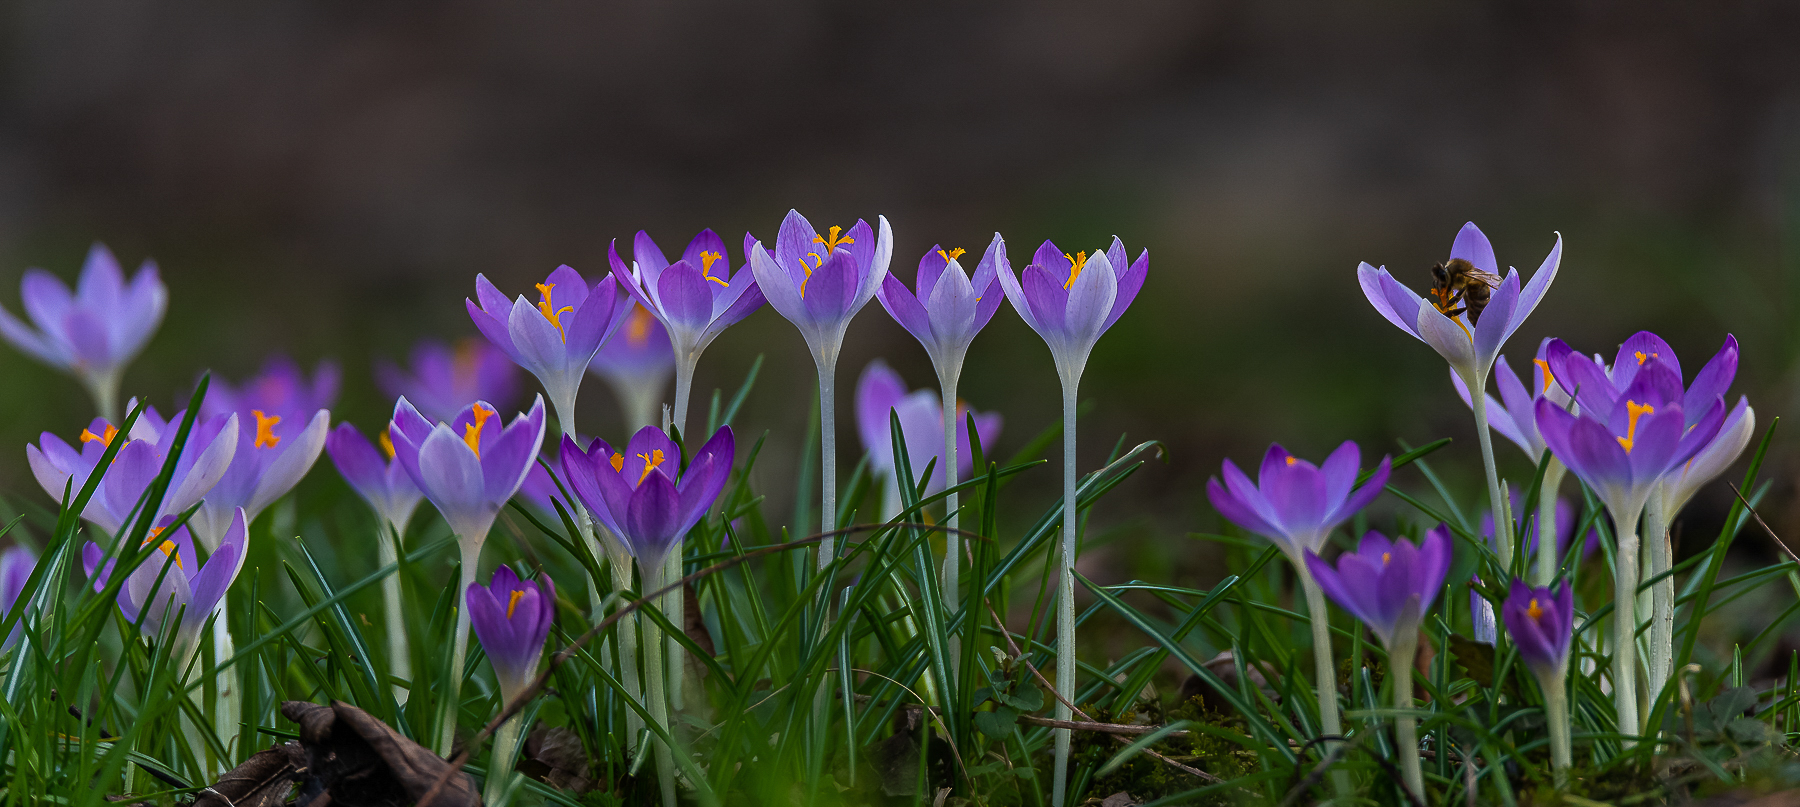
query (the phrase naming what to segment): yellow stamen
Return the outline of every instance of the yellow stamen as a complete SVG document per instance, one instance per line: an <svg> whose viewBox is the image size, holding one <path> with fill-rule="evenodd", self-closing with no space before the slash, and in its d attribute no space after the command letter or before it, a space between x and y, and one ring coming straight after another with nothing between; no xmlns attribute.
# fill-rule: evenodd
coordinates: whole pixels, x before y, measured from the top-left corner
<svg viewBox="0 0 1800 807"><path fill-rule="evenodd" d="M1650 358L1654 358L1658 357L1658 353L1651 353L1647 355L1641 351L1637 351L1633 353L1637 362L1640 366L1646 362Z"/></svg>
<svg viewBox="0 0 1800 807"><path fill-rule="evenodd" d="M513 616L516 606L526 593L522 590L511 591L505 617L510 620Z"/></svg>
<svg viewBox="0 0 1800 807"><path fill-rule="evenodd" d="M1294 465L1297 461L1296 457L1290 455L1285 458L1286 465L1290 466Z"/></svg>
<svg viewBox="0 0 1800 807"><path fill-rule="evenodd" d="M545 317L558 331L562 341L566 342L566 333L563 325L560 321L560 313L574 311L573 306L566 306L559 309L554 308L551 301L551 293L555 283L539 283L535 286L540 292L542 299L536 306Z"/></svg>
<svg viewBox="0 0 1800 807"><path fill-rule="evenodd" d="M1628 412L1628 428L1626 436L1616 438L1621 445L1628 454L1633 450L1635 430L1638 420L1643 414L1655 413L1654 405L1640 405L1633 401L1628 400L1626 404Z"/></svg>
<svg viewBox="0 0 1800 807"><path fill-rule="evenodd" d="M1530 600L1527 610L1527 616L1533 620L1538 620L1542 618L1543 614L1543 610L1540 606L1538 601L1535 597Z"/></svg>
<svg viewBox="0 0 1800 807"><path fill-rule="evenodd" d="M702 262L702 274L705 279L710 280L728 288L730 283L727 280L716 277L710 276L710 268L713 263L719 260L723 257L723 253L713 252L707 252L703 251L700 255Z"/></svg>
<svg viewBox="0 0 1800 807"><path fill-rule="evenodd" d="M823 244L827 249L829 254L834 251L837 246L854 243L854 239L850 237L840 237L841 227L837 226L830 226L828 237L823 237L816 234L812 242Z"/></svg>
<svg viewBox="0 0 1800 807"><path fill-rule="evenodd" d="M388 430L383 430L378 435L378 443L383 453L388 461L392 461L396 455L392 440Z"/></svg>
<svg viewBox="0 0 1800 807"><path fill-rule="evenodd" d="M640 305L635 305L625 326L627 343L634 348L640 348L647 342L652 316L649 311Z"/></svg>
<svg viewBox="0 0 1800 807"><path fill-rule="evenodd" d="M102 435L96 435L88 429L83 429L80 435L80 442L84 444L90 442L97 441L102 442L103 446L110 447L113 440L118 435L118 428L108 423L104 428Z"/></svg>
<svg viewBox="0 0 1800 807"><path fill-rule="evenodd" d="M610 463L615 472L622 472L623 462L624 459L622 453L614 453L610 459Z"/></svg>
<svg viewBox="0 0 1800 807"><path fill-rule="evenodd" d="M951 261L955 260L965 253L964 248L953 248L948 250L939 249L937 253L944 257L947 263Z"/></svg>
<svg viewBox="0 0 1800 807"><path fill-rule="evenodd" d="M1064 255L1072 264L1069 276L1064 285L1064 289L1070 289L1076 281L1084 268L1087 261L1087 256L1085 251L1079 251L1073 255L1066 253Z"/></svg>
<svg viewBox="0 0 1800 807"><path fill-rule="evenodd" d="M1388 564L1391 560L1391 553L1383 553L1382 557L1382 561L1384 565Z"/></svg>
<svg viewBox="0 0 1800 807"><path fill-rule="evenodd" d="M1439 312L1447 315L1452 308L1451 302L1452 292L1447 289L1432 288L1427 292L1438 299L1432 304ZM1452 321L1464 330L1466 336L1473 344L1473 336L1467 325L1458 317L1451 317Z"/></svg>
<svg viewBox="0 0 1800 807"><path fill-rule="evenodd" d="M1543 374L1544 380L1542 393L1546 393L1555 379L1545 359L1534 359L1533 361Z"/></svg>
<svg viewBox="0 0 1800 807"><path fill-rule="evenodd" d="M178 546L171 540L161 540L156 546L164 555L173 559L178 569L184 568L178 552ZM162 527L152 527L143 545L147 546L158 541L160 534L166 529Z"/></svg>
<svg viewBox="0 0 1800 807"><path fill-rule="evenodd" d="M269 416L260 410L252 410L252 414L256 419L256 433L253 446L256 448L277 447L281 438L272 432L272 428L280 423L283 418L279 415Z"/></svg>
<svg viewBox="0 0 1800 807"><path fill-rule="evenodd" d="M472 408L473 423L465 424L464 440L479 460L480 454L480 442L482 430L486 420L495 415L495 411L477 404Z"/></svg>
<svg viewBox="0 0 1800 807"><path fill-rule="evenodd" d="M805 257L800 258L801 267L805 275L799 289L800 296L804 298L807 284L810 279L810 275L817 269L822 266L824 259L815 252L809 252L807 256L815 259L816 262L810 265L807 262Z"/></svg>
<svg viewBox="0 0 1800 807"><path fill-rule="evenodd" d="M653 450L648 454L637 454L638 458L645 460L645 465L640 476L639 486L647 479L648 475L664 461L665 457L664 452L660 450Z"/></svg>

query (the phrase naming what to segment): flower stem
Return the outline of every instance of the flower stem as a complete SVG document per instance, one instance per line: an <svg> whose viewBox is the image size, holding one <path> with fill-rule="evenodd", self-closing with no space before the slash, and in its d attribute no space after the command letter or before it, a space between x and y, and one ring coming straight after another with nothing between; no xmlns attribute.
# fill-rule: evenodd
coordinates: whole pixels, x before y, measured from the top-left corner
<svg viewBox="0 0 1800 807"><path fill-rule="evenodd" d="M84 379L94 400L99 416L109 423L118 424L120 415L118 400L120 381L120 371L114 370L104 375Z"/></svg>
<svg viewBox="0 0 1800 807"><path fill-rule="evenodd" d="M216 700L214 714L214 728L216 736L226 749L228 757L235 752L235 746L240 734L241 708L241 693L238 686L240 675L237 666L215 672ZM227 621L227 611L222 610L214 620L212 629L213 639L214 667L222 667L235 655L235 647ZM222 770L232 766L227 762Z"/></svg>
<svg viewBox="0 0 1800 807"><path fill-rule="evenodd" d="M818 549L817 568L822 570L831 564L836 555L836 539L828 533L835 531L837 517L835 408L834 385L838 350L835 345L814 355L818 374L820 413L820 468L821 490L820 532L827 534L820 543Z"/></svg>
<svg viewBox="0 0 1800 807"><path fill-rule="evenodd" d="M1539 493L1537 527L1538 542L1534 586L1549 587L1561 564L1557 542L1561 525L1556 523L1558 492L1567 468L1552 454L1546 467ZM1571 540L1572 544L1581 538L1572 534Z"/></svg>
<svg viewBox="0 0 1800 807"><path fill-rule="evenodd" d="M1413 706L1413 665L1417 654L1418 636L1416 626L1408 625L1396 636L1395 647L1391 649L1388 660L1393 688L1394 703L1398 710L1411 710ZM1411 793L1421 798L1425 797L1420 760L1416 718L1408 714L1397 716L1395 720L1395 735L1404 784Z"/></svg>
<svg viewBox="0 0 1800 807"><path fill-rule="evenodd" d="M1648 665L1648 685L1646 710L1661 695L1673 673L1673 628L1675 585L1672 574L1651 584ZM1667 529L1667 515L1658 495L1653 495L1644 513L1643 547L1646 561L1644 575L1653 578L1669 571L1672 563L1672 548Z"/></svg>
<svg viewBox="0 0 1800 807"><path fill-rule="evenodd" d="M678 712L684 708L685 649L672 633L667 639L669 701L671 709ZM685 630L685 588L664 594L659 606L677 631ZM663 579L669 581L679 580L683 575L683 541L678 541L671 550L663 572Z"/></svg>
<svg viewBox="0 0 1800 807"><path fill-rule="evenodd" d="M698 359L697 352L676 362L675 371L675 389L672 419L673 426L682 436L684 440L688 440L686 425L692 382ZM655 415L652 411L651 417L642 422L646 425L655 422Z"/></svg>
<svg viewBox="0 0 1800 807"><path fill-rule="evenodd" d="M1324 595L1303 559L1290 557L1298 576L1307 604L1314 649L1316 692L1322 736L1342 736L1343 732L1337 697L1337 679L1335 659L1331 650L1328 611ZM1350 783L1347 772L1335 768L1330 774L1334 789L1340 798L1350 795Z"/></svg>
<svg viewBox="0 0 1800 807"><path fill-rule="evenodd" d="M1571 725L1566 684L1567 660L1554 673L1539 675L1539 683L1543 692L1550 739L1552 761L1556 785L1559 789L1567 785L1568 771L1572 765Z"/></svg>
<svg viewBox="0 0 1800 807"><path fill-rule="evenodd" d="M397 704L404 705L408 700L412 683L409 643L407 635L401 576L397 571L383 578L382 589L386 629L389 673L394 677L408 681L408 685L392 684L393 695ZM398 560L401 536L398 528L384 522L382 526L391 528L384 531L378 542L378 558L382 568L396 564Z"/></svg>
<svg viewBox="0 0 1800 807"><path fill-rule="evenodd" d="M456 617L452 635L452 650L450 672L440 711L439 735L434 750L442 757L448 759L451 753L460 706L460 691L462 687L470 622L464 596L469 587L475 584L480 545L469 546L463 541L460 581L454 601Z"/></svg>
<svg viewBox="0 0 1800 807"><path fill-rule="evenodd" d="M959 601L960 568L963 552L962 536L956 532L959 522L959 494L952 490L958 483L959 462L958 449L957 387L959 379L956 372L946 374L940 374L940 385L942 393L942 418L945 444L940 466L947 492L945 503L946 524L945 543L946 548L941 577L941 594L947 612L954 614ZM961 643L952 643L950 647L952 680L960 667Z"/></svg>
<svg viewBox="0 0 1800 807"><path fill-rule="evenodd" d="M1488 422L1485 388L1486 378L1485 374L1469 383L1470 379L1464 379L1471 392L1471 407L1476 426L1478 440L1489 489L1491 510L1495 515L1495 543L1501 566L1510 570L1514 553L1512 524L1500 515L1506 512L1505 497L1501 490Z"/></svg>
<svg viewBox="0 0 1800 807"><path fill-rule="evenodd" d="M642 702L644 698L638 670L639 626L638 614L634 611L621 616L616 625L621 682L628 698ZM632 558L620 545L615 552L612 545L618 543L615 538L608 541L608 557L615 591L622 592L632 590ZM643 719L635 710L628 707L625 711L627 752L634 756L639 752L638 741L643 729ZM600 618L596 612L596 622Z"/></svg>
<svg viewBox="0 0 1800 807"><path fill-rule="evenodd" d="M1639 541L1637 533L1639 514L1634 508L1630 513L1612 513L1617 529L1617 550L1615 554L1614 647L1612 683L1615 700L1617 728L1620 734L1630 737L1638 734L1640 726L1636 690L1636 591L1639 579ZM1636 743L1627 738L1621 744L1627 749Z"/></svg>
<svg viewBox="0 0 1800 807"><path fill-rule="evenodd" d="M504 722L493 737L492 758L485 782L483 802L491 805L500 803L507 790L510 780L516 775L515 770L518 753L517 747L523 718L523 714L515 714Z"/></svg>
<svg viewBox="0 0 1800 807"><path fill-rule="evenodd" d="M646 678L649 690L645 704L655 725L666 732L670 730L667 704L664 690L665 678L662 655L658 651L662 638L660 629L653 619L643 622L647 651L644 656ZM664 807L676 807L676 795L672 749L659 737L652 737L655 759ZM666 559L657 559L642 565L645 591L653 591L664 587Z"/></svg>
<svg viewBox="0 0 1800 807"><path fill-rule="evenodd" d="M1056 686L1060 696L1055 709L1056 720L1067 721L1072 717L1071 704L1075 696L1076 650L1073 577L1076 549L1077 511L1077 447L1076 430L1079 376L1065 376L1063 383L1063 498L1062 537L1059 555L1057 634L1057 669ZM1071 731L1065 728L1055 729L1055 767L1052 802L1053 807L1061 807L1066 803Z"/></svg>

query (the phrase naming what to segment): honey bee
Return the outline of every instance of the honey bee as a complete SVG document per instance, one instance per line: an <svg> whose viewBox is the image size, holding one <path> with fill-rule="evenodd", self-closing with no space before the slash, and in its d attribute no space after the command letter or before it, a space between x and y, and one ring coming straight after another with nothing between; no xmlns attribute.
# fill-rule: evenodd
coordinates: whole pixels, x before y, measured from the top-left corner
<svg viewBox="0 0 1800 807"><path fill-rule="evenodd" d="M1438 264L1431 269L1434 285L1430 292L1436 299L1435 305L1439 311L1451 318L1466 310L1470 324L1475 324L1490 300L1491 290L1500 286L1501 278L1491 273L1479 269L1467 260L1452 257L1448 262Z"/></svg>

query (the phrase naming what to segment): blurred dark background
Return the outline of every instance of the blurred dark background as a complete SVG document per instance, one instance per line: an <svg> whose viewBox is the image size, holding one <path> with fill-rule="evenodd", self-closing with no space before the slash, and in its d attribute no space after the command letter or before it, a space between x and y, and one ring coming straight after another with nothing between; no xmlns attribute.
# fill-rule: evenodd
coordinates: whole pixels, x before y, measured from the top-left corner
<svg viewBox="0 0 1800 807"><path fill-rule="evenodd" d="M1731 331L1744 343L1738 384L1766 423L1797 405L1796 238L1800 238L1800 5L1766 2L1316 4L1307 2L915 3L144 3L76 1L7 4L0 52L0 302L17 311L16 278L30 265L72 278L90 241L106 241L128 265L156 258L172 293L168 319L124 387L168 407L204 367L241 379L273 352L345 365L340 415L373 429L389 411L367 373L374 357L402 357L417 337L473 334L462 304L481 271L515 294L562 262L599 278L608 242L646 228L671 252L709 225L735 246L746 229L768 239L790 206L822 227L886 214L897 236L893 270L910 281L919 255L936 242L977 252L998 229L1020 265L1041 239L1090 250L1114 234L1153 255L1146 292L1097 349L1085 382L1084 468L1095 467L1118 435L1167 440L1170 453L1104 503L1094 523L1138 538L1092 560L1126 576L1200 582L1203 546L1180 536L1218 526L1200 490L1223 456L1251 463L1273 439L1316 458L1347 437L1382 453L1448 435L1458 441L1434 460L1454 486L1480 492L1473 430L1436 354L1383 321L1363 300L1352 270L1365 259L1420 287L1465 219L1486 229L1503 263L1531 273L1561 231L1567 244L1561 279L1507 350L1521 364L1548 334L1608 356L1631 331L1651 328L1672 341L1691 375ZM758 484L788 502L813 370L795 330L768 309L728 332L703 359L697 389L736 388L752 356L767 353L767 372L740 423L773 432ZM1005 412L1004 454L1056 419L1057 383L1043 343L1005 309L975 345L962 391L977 407ZM93 410L77 383L0 348L0 485L39 498L20 449L42 429L72 438ZM916 388L935 384L923 351L873 303L853 325L839 381L846 394L866 361L885 356ZM1789 440L1778 442L1769 512L1778 529L1796 529ZM617 434L613 401L596 380L582 398L584 429ZM1730 494L1718 484L1690 508L1688 535L1714 530ZM1054 498L1055 471L1043 468L1015 499L1022 515ZM1525 474L1521 454L1498 445L1508 475Z"/></svg>

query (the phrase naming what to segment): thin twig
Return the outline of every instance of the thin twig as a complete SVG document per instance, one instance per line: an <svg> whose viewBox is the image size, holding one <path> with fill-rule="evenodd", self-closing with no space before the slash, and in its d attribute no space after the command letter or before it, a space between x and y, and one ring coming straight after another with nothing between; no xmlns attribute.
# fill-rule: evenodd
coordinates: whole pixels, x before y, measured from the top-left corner
<svg viewBox="0 0 1800 807"><path fill-rule="evenodd" d="M1757 512L1755 508L1747 501L1735 483L1727 482L1728 487L1730 487L1738 499L1758 524L1773 541L1780 551L1797 564L1800 564L1800 557L1782 541Z"/></svg>

